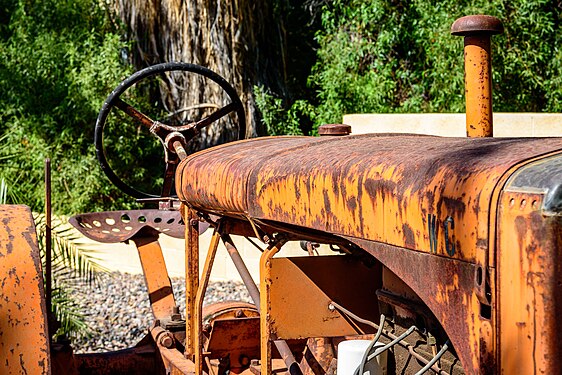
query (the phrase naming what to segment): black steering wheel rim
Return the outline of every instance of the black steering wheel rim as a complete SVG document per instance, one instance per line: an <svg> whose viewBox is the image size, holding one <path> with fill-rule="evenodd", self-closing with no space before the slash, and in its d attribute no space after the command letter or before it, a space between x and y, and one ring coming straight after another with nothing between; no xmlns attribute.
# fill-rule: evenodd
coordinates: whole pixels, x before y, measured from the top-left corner
<svg viewBox="0 0 562 375"><path fill-rule="evenodd" d="M138 71L123 81L112 91L103 104L96 121L94 136L95 151L97 158L102 170L112 183L122 191L127 194L137 199L150 198L157 198L161 196L150 194L140 191L129 185L116 175L108 163L103 144L103 131L108 115L118 99L125 91L138 82L145 78L169 71L184 71L198 74L211 80L218 84L226 93L231 100L238 118L238 139L244 138L246 133L245 111L241 101L234 88L222 77L208 68L193 64L180 62L170 62L151 66Z"/></svg>

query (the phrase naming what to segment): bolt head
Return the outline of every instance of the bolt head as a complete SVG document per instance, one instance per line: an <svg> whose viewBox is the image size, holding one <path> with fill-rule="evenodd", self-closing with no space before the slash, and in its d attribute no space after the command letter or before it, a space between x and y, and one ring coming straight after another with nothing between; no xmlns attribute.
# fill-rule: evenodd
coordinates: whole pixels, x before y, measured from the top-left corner
<svg viewBox="0 0 562 375"><path fill-rule="evenodd" d="M165 334L161 336L160 340L160 344L165 347L167 348L171 348L173 344L173 338L169 336L171 335Z"/></svg>

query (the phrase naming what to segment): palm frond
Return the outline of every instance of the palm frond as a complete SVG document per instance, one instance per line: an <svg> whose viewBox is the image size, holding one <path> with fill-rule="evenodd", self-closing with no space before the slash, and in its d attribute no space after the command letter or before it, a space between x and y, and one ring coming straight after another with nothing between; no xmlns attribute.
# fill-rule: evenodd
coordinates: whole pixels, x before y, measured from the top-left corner
<svg viewBox="0 0 562 375"><path fill-rule="evenodd" d="M54 276L58 275L65 276L64 281L67 284L84 283L96 282L96 274L99 272L108 272L107 268L101 265L95 254L96 250L92 245L84 241L83 237L78 234L75 229L70 226L64 218L54 218L51 226L52 232L52 264ZM44 247L46 226L44 214L34 214L40 247Z"/></svg>
<svg viewBox="0 0 562 375"><path fill-rule="evenodd" d="M82 314L73 300L70 291L75 288L96 283L98 273L109 271L101 265L95 255L96 250L92 245L85 242L82 236L61 217L53 218L51 225L52 253L52 260L51 265L53 285L52 302L55 315L61 326L56 336L63 334L74 337L88 336L90 332ZM45 244L46 236L46 220L44 214L34 213L34 219L36 224L38 241L42 260L45 270L46 248Z"/></svg>
<svg viewBox="0 0 562 375"><path fill-rule="evenodd" d="M68 289L61 287L53 288L52 299L53 308L58 321L62 324L56 335L64 334L73 337L91 337L91 331L77 305L70 296Z"/></svg>

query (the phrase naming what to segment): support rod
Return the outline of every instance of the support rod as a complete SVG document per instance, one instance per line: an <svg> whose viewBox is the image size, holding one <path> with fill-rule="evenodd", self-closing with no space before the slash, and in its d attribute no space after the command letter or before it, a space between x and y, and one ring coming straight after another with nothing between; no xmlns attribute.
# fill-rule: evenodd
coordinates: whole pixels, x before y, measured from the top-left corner
<svg viewBox="0 0 562 375"><path fill-rule="evenodd" d="M225 233L221 233L222 240L225 245L226 249L234 264L255 305L259 313L260 309L260 293L258 288L253 280L250 273L245 264L233 242L231 236Z"/></svg>
<svg viewBox="0 0 562 375"><path fill-rule="evenodd" d="M199 223L197 215L195 211L187 206L183 206L183 217L186 218L186 246L185 262L186 272L186 311L185 315L186 323L186 334L185 357L189 359L193 360L198 346L198 340L195 334L197 321L196 316L196 297L199 286Z"/></svg>
<svg viewBox="0 0 562 375"><path fill-rule="evenodd" d="M45 158L45 163L45 264L45 280L46 288L45 292L49 338L49 341L52 337L54 328L54 318L52 308L52 222L51 213L52 209L51 196L51 162L49 158Z"/></svg>

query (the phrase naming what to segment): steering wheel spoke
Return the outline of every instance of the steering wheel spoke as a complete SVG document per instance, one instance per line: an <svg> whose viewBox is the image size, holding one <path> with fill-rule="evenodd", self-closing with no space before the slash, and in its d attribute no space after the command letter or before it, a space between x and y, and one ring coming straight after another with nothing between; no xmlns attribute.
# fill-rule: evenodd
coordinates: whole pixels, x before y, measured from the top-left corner
<svg viewBox="0 0 562 375"><path fill-rule="evenodd" d="M189 141L198 134L200 130L219 120L233 112L237 114L238 139L245 137L246 129L244 108L235 90L221 76L206 68L196 65L176 62L155 65L138 71L121 83L107 98L98 116L95 131L95 139L96 153L102 169L111 181L121 190L127 194L139 199L144 198L158 198L159 196L145 193L127 184L116 174L107 161L104 145L104 129L111 109L115 107L127 115L158 138L163 146L166 166L163 184L160 197L169 197L172 191L174 175L177 163L187 157L186 146ZM207 116L195 121L187 121L178 126L165 124L153 119L128 103L121 99L121 95L130 88L146 78L169 72L181 71L201 76L217 84L226 94L231 102L223 107L202 103L191 106L186 109L199 109L209 107L220 108ZM183 110L172 112L168 117L184 112Z"/></svg>
<svg viewBox="0 0 562 375"><path fill-rule="evenodd" d="M237 106L236 103L229 103L229 104L212 113L212 114L200 120L195 123L195 129L199 130L211 124L212 123L217 121L223 117L235 111Z"/></svg>
<svg viewBox="0 0 562 375"><path fill-rule="evenodd" d="M138 123L150 130L153 125L154 125L155 121L150 118L127 103L118 97L114 101L114 105L132 118Z"/></svg>

